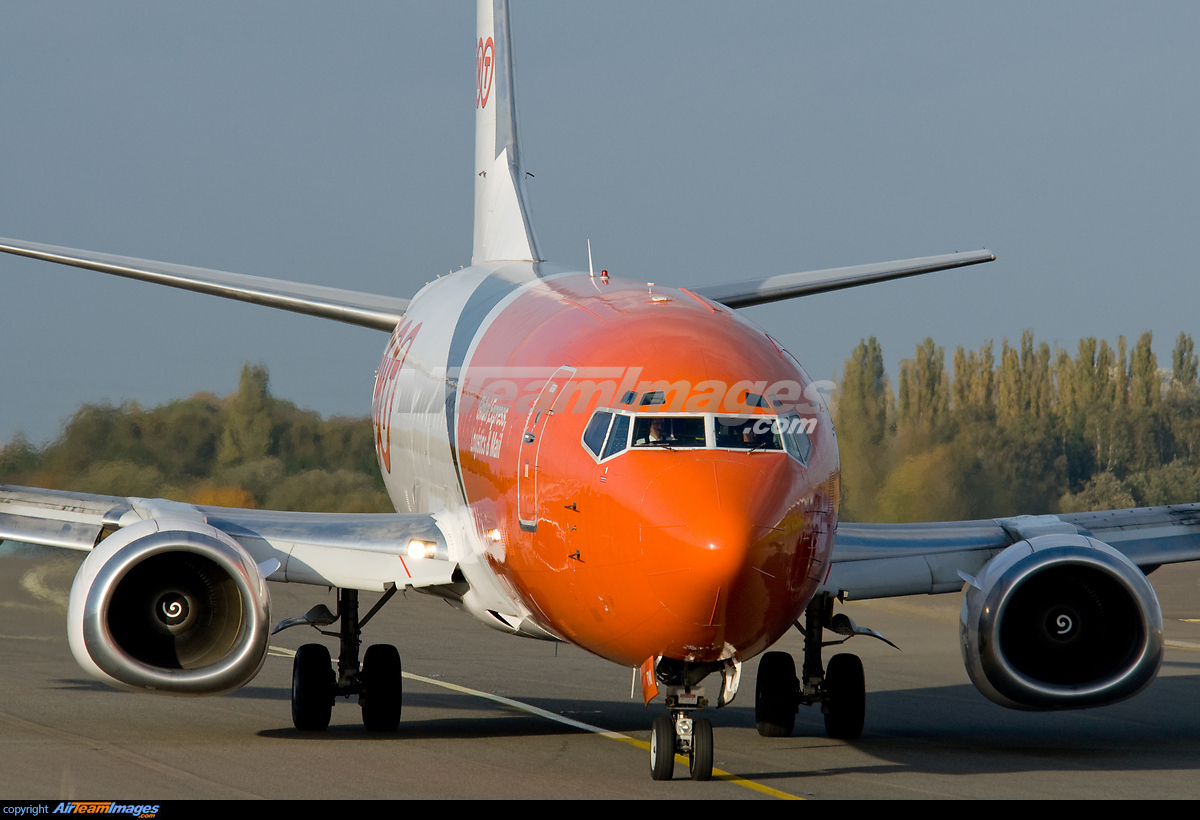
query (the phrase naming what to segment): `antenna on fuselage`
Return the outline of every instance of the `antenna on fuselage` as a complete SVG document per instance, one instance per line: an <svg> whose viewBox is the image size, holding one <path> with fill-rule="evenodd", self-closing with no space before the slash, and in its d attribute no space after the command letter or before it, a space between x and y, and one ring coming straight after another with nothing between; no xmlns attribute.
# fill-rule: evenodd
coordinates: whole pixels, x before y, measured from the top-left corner
<svg viewBox="0 0 1200 820"><path fill-rule="evenodd" d="M595 278L590 243L590 238L587 241L588 254L589 262L589 278Z"/></svg>

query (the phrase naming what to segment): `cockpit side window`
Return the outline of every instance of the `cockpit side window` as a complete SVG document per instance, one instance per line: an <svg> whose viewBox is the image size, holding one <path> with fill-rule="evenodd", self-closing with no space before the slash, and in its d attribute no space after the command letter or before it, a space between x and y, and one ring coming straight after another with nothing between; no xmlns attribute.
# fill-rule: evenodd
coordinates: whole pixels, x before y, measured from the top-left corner
<svg viewBox="0 0 1200 820"><path fill-rule="evenodd" d="M785 450L794 458L806 466L812 451L813 447L809 432L815 425L815 419L803 419L797 416L785 416L778 421Z"/></svg>
<svg viewBox="0 0 1200 820"><path fill-rule="evenodd" d="M583 444L595 457L599 458L604 446L605 439L609 429L613 414L609 412L597 411L590 420L583 435Z"/></svg>
<svg viewBox="0 0 1200 820"><path fill-rule="evenodd" d="M630 424L630 417L625 415L616 415L608 438L608 442L603 452L602 459L618 454L626 449Z"/></svg>

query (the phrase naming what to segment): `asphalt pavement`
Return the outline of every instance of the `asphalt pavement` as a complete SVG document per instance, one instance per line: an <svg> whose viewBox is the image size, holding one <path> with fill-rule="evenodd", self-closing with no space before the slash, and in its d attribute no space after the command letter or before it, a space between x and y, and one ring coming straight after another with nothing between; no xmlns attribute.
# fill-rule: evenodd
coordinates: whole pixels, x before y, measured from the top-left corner
<svg viewBox="0 0 1200 820"><path fill-rule="evenodd" d="M241 691L220 697L179 698L118 692L88 678L73 661L66 640L66 600L81 554L0 544L0 799L381 798L626 798L705 799L998 797L1003 798L1200 798L1200 564L1161 568L1150 576L1163 605L1168 650L1160 678L1138 696L1115 706L1075 712L1030 713L1008 710L988 702L968 681L957 643L958 594L847 604L842 611L899 644L900 651L860 636L841 649L861 655L867 674L867 717L863 738L850 742L827 739L819 709L802 708L792 738L760 738L754 729L753 698L757 658L746 664L740 694L731 706L706 712L714 725L716 779L694 784L681 763L672 782L651 781L648 748L650 724L664 707L630 698L631 673L576 648L498 634L434 598L410 592L389 602L365 630L364 641L397 644L406 674L402 722L396 734L376 735L362 729L357 703L339 700L327 733L298 733L290 722L291 653L304 642L325 641L336 654L336 642L302 626L278 634L262 673ZM325 588L273 584L273 620L301 614L317 603L335 604ZM775 647L800 655L802 637L795 630ZM363 594L364 613L376 596Z"/></svg>

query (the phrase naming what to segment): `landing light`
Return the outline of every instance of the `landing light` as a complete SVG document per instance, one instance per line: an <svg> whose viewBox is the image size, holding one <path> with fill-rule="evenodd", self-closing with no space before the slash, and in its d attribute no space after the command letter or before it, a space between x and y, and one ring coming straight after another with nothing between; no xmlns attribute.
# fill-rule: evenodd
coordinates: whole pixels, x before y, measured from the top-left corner
<svg viewBox="0 0 1200 820"><path fill-rule="evenodd" d="M436 543L415 539L411 539L407 548L407 554L410 558L414 559L435 558L437 546Z"/></svg>

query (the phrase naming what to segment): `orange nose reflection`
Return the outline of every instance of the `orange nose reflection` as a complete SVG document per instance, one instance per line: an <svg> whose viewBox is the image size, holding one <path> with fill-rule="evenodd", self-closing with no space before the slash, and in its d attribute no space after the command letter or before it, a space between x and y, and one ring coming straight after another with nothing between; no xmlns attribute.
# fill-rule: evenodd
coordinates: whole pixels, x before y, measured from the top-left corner
<svg viewBox="0 0 1200 820"><path fill-rule="evenodd" d="M798 515L786 457L781 454L737 455L681 460L661 472L648 486L640 509L656 511L641 527L641 549L650 589L673 619L689 628L679 650L696 657L728 654L730 647L739 651L788 629L802 593L796 580L804 574L797 565L807 566L812 557L803 552L800 535L804 516Z"/></svg>

